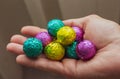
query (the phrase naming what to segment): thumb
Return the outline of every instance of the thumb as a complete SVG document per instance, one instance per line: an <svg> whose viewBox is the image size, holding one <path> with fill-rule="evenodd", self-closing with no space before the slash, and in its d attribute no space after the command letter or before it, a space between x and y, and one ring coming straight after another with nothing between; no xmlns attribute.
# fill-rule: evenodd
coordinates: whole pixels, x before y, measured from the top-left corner
<svg viewBox="0 0 120 79"><path fill-rule="evenodd" d="M66 26L77 26L83 29L84 31L84 25L86 21L86 17L82 17L84 18L71 19L65 20L63 21Z"/></svg>
<svg viewBox="0 0 120 79"><path fill-rule="evenodd" d="M91 15L89 15L81 18L71 19L65 20L63 21L65 25L70 26L77 26L83 29L84 31L89 21L94 18L99 18L100 20L101 17L97 15L93 14Z"/></svg>

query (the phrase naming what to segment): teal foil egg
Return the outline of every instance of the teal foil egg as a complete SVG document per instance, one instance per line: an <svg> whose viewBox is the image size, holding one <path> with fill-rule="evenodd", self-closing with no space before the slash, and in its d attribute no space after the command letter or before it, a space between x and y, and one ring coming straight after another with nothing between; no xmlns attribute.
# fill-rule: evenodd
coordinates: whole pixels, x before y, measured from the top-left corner
<svg viewBox="0 0 120 79"><path fill-rule="evenodd" d="M29 38L24 42L23 47L23 51L25 52L26 56L31 57L35 57L39 56L42 52L43 48L42 42L39 40L35 38Z"/></svg>
<svg viewBox="0 0 120 79"><path fill-rule="evenodd" d="M69 58L78 59L78 57L76 51L77 42L75 40L72 44L66 47L66 56Z"/></svg>
<svg viewBox="0 0 120 79"><path fill-rule="evenodd" d="M57 36L57 33L60 28L64 26L64 24L61 20L57 19L54 19L49 21L47 26L48 32L49 34L55 37Z"/></svg>

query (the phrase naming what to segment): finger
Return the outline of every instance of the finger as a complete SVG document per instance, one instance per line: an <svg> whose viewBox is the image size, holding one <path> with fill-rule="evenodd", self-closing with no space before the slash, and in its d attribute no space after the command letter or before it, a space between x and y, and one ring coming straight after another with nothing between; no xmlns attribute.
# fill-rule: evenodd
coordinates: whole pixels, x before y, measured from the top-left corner
<svg viewBox="0 0 120 79"><path fill-rule="evenodd" d="M23 54L24 53L23 50L23 46L19 44L15 43L9 43L6 48L7 50L13 53L18 54Z"/></svg>
<svg viewBox="0 0 120 79"><path fill-rule="evenodd" d="M25 26L21 29L21 33L27 35L34 36L40 32L45 31L47 30L37 27L33 26Z"/></svg>
<svg viewBox="0 0 120 79"><path fill-rule="evenodd" d="M10 41L13 43L23 44L24 42L27 38L21 35L14 35L12 36Z"/></svg>
<svg viewBox="0 0 120 79"><path fill-rule="evenodd" d="M48 71L56 72L61 73L63 72L63 66L60 62L56 61L52 61L42 57L40 57L37 59L31 59L27 57L24 55L19 55L16 59L17 63L18 63L25 66L32 67L39 69L45 70Z"/></svg>

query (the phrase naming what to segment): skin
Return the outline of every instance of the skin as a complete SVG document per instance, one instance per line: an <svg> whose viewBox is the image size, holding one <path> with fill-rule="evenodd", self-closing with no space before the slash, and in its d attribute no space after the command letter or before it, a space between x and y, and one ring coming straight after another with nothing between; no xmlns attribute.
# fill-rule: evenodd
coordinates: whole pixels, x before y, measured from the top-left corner
<svg viewBox="0 0 120 79"><path fill-rule="evenodd" d="M16 62L22 65L29 67L31 67L44 70L53 72L61 74L65 76L69 79L120 79L120 60L119 62L120 56L120 25L112 21L108 20L107 20L96 15L90 15L85 17L76 19L71 19L63 21L65 24L66 25L73 26L77 26L83 28L84 32L85 30L84 39L87 39L93 42L95 45L97 49L97 53L96 53L95 57L88 61L77 60L73 59L68 59L66 58L61 61L62 62L56 61L52 61L48 59L43 55L42 54L39 58L32 60L34 59L30 59L25 56L22 47L23 47L23 43L27 38L27 37L20 35L13 35L11 38L10 43L6 46L7 50L18 55L16 59ZM46 31L47 30L36 27L30 26L26 26L21 29L21 33L28 36L34 36L38 33L42 31Z"/></svg>

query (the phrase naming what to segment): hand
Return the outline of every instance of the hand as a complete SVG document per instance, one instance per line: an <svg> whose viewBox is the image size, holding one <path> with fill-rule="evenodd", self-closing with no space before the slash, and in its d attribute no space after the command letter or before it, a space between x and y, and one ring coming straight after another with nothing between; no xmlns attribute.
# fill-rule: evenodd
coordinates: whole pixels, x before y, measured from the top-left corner
<svg viewBox="0 0 120 79"><path fill-rule="evenodd" d="M16 59L17 63L18 63L25 66L32 67L39 69L45 70L53 72L56 72L66 76L66 77L76 79L116 79L120 79L120 39L120 26L116 23L112 21L104 19L96 15L90 15L82 18L66 20L64 21L65 25L73 26L77 26L81 27L85 31L84 38L85 39L87 39L93 42L97 48L97 52L94 58L88 61L84 61L80 60L70 59L66 58L61 61L62 62L54 61L50 60L46 58L46 57L42 55L38 58L33 60L34 59L29 59L29 58L25 56L22 47L23 47L23 43L27 38L27 37L20 35L13 35L11 38L11 44L10 42L7 46L7 50L16 54L18 54L17 58ZM21 33L25 35L34 36L41 31L46 31L43 29L41 29L37 27L28 26L22 28Z"/></svg>

